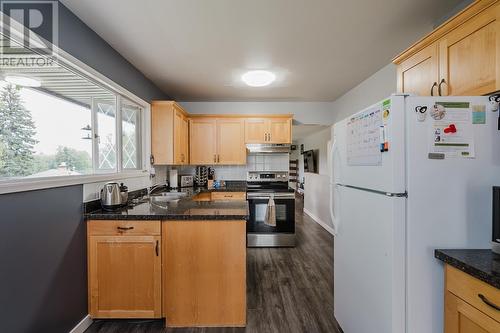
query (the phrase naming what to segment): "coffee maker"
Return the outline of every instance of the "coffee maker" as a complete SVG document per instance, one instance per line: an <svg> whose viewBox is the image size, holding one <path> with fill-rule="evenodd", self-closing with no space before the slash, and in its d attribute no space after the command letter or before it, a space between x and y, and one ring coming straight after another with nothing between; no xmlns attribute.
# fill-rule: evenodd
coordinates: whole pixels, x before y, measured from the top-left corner
<svg viewBox="0 0 500 333"><path fill-rule="evenodd" d="M493 186L493 200L492 205L493 209L492 214L492 251L496 253L500 254L500 186Z"/></svg>

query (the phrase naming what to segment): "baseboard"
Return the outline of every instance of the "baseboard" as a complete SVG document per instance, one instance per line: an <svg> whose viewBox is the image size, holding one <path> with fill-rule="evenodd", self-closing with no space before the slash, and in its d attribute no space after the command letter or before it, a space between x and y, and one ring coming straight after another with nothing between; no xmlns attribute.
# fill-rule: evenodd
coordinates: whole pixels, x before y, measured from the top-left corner
<svg viewBox="0 0 500 333"><path fill-rule="evenodd" d="M321 226L327 231L331 234L334 235L334 231L333 228L319 218L315 215L305 208L302 211L310 217L317 223Z"/></svg>
<svg viewBox="0 0 500 333"><path fill-rule="evenodd" d="M93 322L89 315L87 315L68 333L82 333L86 331L87 329L92 323Z"/></svg>

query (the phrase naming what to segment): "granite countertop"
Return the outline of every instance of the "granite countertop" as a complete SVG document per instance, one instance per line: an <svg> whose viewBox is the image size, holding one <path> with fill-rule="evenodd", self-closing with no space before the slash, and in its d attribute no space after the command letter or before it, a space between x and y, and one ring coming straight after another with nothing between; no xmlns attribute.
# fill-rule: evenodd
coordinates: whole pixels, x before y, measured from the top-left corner
<svg viewBox="0 0 500 333"><path fill-rule="evenodd" d="M468 274L493 286L500 289L500 255L494 253L489 249L451 249L447 250L443 249L435 249L435 257L440 260Z"/></svg>
<svg viewBox="0 0 500 333"><path fill-rule="evenodd" d="M231 187L215 189L197 188L184 188L179 191L170 190L166 192L185 192L186 196L177 201L165 203L154 203L147 200L141 200L136 204L132 204L119 210L113 211L107 211L100 209L85 213L85 218L89 220L193 220L248 220L249 216L249 209L247 201L195 201L191 199L196 195L203 192L218 192L222 191L231 192L246 192L246 187L231 186Z"/></svg>

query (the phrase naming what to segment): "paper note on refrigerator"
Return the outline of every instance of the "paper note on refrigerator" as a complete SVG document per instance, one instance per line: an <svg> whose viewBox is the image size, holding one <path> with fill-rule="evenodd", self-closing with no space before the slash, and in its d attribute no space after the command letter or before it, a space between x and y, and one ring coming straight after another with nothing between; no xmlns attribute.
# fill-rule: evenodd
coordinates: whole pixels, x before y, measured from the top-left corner
<svg viewBox="0 0 500 333"><path fill-rule="evenodd" d="M383 126L382 111L380 107L373 107L375 108L368 109L353 116L347 123L347 161L348 165L381 165L382 159L382 155L380 147L381 139L381 126Z"/></svg>
<svg viewBox="0 0 500 333"><path fill-rule="evenodd" d="M439 119L433 119L430 123L430 154L443 154L447 158L475 158L474 136L471 117L471 111L470 104L466 102L439 102L435 104L441 108L444 107L444 112Z"/></svg>

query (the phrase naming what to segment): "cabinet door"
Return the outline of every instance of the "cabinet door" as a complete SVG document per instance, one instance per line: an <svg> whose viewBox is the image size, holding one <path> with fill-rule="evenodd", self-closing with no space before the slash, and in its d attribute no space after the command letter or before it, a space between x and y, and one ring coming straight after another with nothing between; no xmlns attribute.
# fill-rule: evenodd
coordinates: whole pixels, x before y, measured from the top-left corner
<svg viewBox="0 0 500 333"><path fill-rule="evenodd" d="M500 4L486 10L449 33L439 42L440 66L440 77L445 80L442 84L443 95L484 95L500 89L499 53L500 47L499 18Z"/></svg>
<svg viewBox="0 0 500 333"><path fill-rule="evenodd" d="M217 160L216 143L216 120L213 118L194 118L190 120L190 138L189 142L190 148L190 164L216 164Z"/></svg>
<svg viewBox="0 0 500 333"><path fill-rule="evenodd" d="M230 165L239 164L246 164L246 147L244 141L244 120L236 118L230 119L217 119L217 163Z"/></svg>
<svg viewBox="0 0 500 333"><path fill-rule="evenodd" d="M164 310L169 327L194 327L213 326L220 327L227 326L234 327L245 326L246 320L246 221L170 221L163 224L164 263L163 267L165 271L163 287Z"/></svg>
<svg viewBox="0 0 500 333"><path fill-rule="evenodd" d="M89 236L88 247L89 275L89 311L92 318L161 318L161 236Z"/></svg>
<svg viewBox="0 0 500 333"><path fill-rule="evenodd" d="M448 291L446 291L445 298L445 333L489 333L500 332L500 323L494 320L469 304Z"/></svg>
<svg viewBox="0 0 500 333"><path fill-rule="evenodd" d="M164 104L160 103L153 103L151 110L151 152L154 157L154 163L158 165L172 164L173 162L174 138L172 134L173 123L172 110L172 105L167 103Z"/></svg>
<svg viewBox="0 0 500 333"><path fill-rule="evenodd" d="M269 126L268 143L291 143L291 118L271 118L269 121Z"/></svg>
<svg viewBox="0 0 500 333"><path fill-rule="evenodd" d="M438 71L438 51L437 44L432 44L399 64L397 70L397 78L398 92L403 93L412 93L424 96L438 95L437 87L439 74Z"/></svg>
<svg viewBox="0 0 500 333"><path fill-rule="evenodd" d="M245 143L251 143L249 144L260 143L267 143L267 134L269 131L269 120L264 118L249 118L245 120Z"/></svg>
<svg viewBox="0 0 500 333"><path fill-rule="evenodd" d="M185 116L179 111L175 109L174 116L174 128L173 126L174 134L174 164L180 165L185 164L187 157L185 154L185 148L184 146L186 142L185 136L186 134L185 130L184 125L186 121Z"/></svg>

